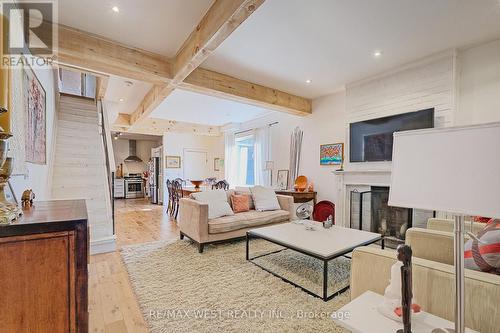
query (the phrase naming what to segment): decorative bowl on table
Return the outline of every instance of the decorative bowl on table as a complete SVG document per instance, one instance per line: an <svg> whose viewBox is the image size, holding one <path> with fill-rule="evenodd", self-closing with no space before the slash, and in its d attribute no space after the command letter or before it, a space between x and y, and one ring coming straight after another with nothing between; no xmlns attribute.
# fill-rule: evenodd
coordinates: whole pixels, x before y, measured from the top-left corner
<svg viewBox="0 0 500 333"><path fill-rule="evenodd" d="M200 185L202 185L204 181L205 180L190 180L190 181L195 187L195 189L200 189Z"/></svg>

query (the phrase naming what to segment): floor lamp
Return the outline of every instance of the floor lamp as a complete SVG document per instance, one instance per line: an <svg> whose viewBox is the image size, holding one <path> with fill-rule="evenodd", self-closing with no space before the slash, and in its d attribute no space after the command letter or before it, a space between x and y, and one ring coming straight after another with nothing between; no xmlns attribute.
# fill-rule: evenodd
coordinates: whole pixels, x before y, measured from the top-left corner
<svg viewBox="0 0 500 333"><path fill-rule="evenodd" d="M398 132L394 133L392 175L389 199L389 206L403 207L448 212L455 214L455 243L454 247L456 280L455 285L456 294L455 305L455 328L446 330L449 332L464 333L464 314L464 215L473 215L500 218L500 208L498 198L500 187L500 122L481 125Z"/></svg>

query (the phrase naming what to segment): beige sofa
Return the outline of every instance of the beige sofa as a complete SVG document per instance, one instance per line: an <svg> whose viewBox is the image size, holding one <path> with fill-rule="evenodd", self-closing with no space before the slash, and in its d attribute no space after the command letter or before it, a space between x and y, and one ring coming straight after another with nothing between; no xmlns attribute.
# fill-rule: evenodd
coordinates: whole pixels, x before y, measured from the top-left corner
<svg viewBox="0 0 500 333"><path fill-rule="evenodd" d="M427 229L437 230L441 231L452 232L454 231L454 220L450 219L429 218L427 222ZM472 231L472 233L476 234L484 228L487 224L477 222L466 221L464 224L464 231L469 232L467 231Z"/></svg>
<svg viewBox="0 0 500 333"><path fill-rule="evenodd" d="M454 284L453 249L453 234L447 232L416 228L412 228L407 231L406 243L412 247L413 255L413 279L415 296L418 303L422 306L425 311L454 322ZM467 327L483 333L497 333L500 326L500 276L466 269L465 274L465 323ZM366 291L370 290L382 295L389 282L391 266L396 262L396 252L368 247L360 247L353 252L351 274L351 298L354 299Z"/></svg>
<svg viewBox="0 0 500 333"><path fill-rule="evenodd" d="M247 231L255 228L289 221L294 214L293 197L281 195L277 195L281 210L260 212L253 209L247 212L238 213L231 216L226 216L209 220L208 217L208 205L189 198L182 198L180 201L180 208L178 221L178 225L180 229L180 238L183 239L185 235L197 243L199 252L203 252L204 245L212 243L244 237ZM234 191L228 190L228 202L230 195Z"/></svg>

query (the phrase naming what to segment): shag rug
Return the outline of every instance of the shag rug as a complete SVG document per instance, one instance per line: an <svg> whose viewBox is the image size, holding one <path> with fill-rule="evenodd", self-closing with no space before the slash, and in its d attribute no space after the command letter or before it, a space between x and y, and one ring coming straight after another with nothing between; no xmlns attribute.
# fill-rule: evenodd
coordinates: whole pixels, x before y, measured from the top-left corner
<svg viewBox="0 0 500 333"><path fill-rule="evenodd" d="M208 332L212 333L223 332L348 332L330 320L330 315L349 301L349 291L345 292L326 302L312 296L245 260L245 241L207 246L203 254L199 254L196 247L188 240L169 242L159 242L123 247L121 253L146 323L152 332ZM320 293L323 269L321 262L290 250L285 250L278 253L257 259L259 264L285 276L286 278L315 292ZM348 283L350 267L349 261L343 258L330 261L329 266L329 293L339 289ZM260 240L251 240L251 256L279 249L276 245Z"/></svg>

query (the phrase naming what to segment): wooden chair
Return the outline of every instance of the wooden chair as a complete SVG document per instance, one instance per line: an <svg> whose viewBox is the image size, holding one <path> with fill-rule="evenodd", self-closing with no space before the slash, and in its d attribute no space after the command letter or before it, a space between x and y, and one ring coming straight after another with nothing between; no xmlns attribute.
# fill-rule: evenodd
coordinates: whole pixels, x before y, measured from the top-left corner
<svg viewBox="0 0 500 333"><path fill-rule="evenodd" d="M221 189L228 190L229 188L229 184L226 180L222 180L212 185L212 190L217 189Z"/></svg>
<svg viewBox="0 0 500 333"><path fill-rule="evenodd" d="M173 197L172 195L173 206L173 210L171 215L176 219L177 219L179 208L179 204L180 200L183 196L182 182L178 181L179 180L174 180L172 183L172 189Z"/></svg>
<svg viewBox="0 0 500 333"><path fill-rule="evenodd" d="M167 178L166 185L168 194L167 209L167 214L168 212L171 216L173 209L173 196L172 181L168 179Z"/></svg>
<svg viewBox="0 0 500 333"><path fill-rule="evenodd" d="M217 181L215 177L208 177L210 178L206 178L204 181L207 186L211 186L215 185Z"/></svg>

